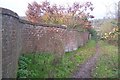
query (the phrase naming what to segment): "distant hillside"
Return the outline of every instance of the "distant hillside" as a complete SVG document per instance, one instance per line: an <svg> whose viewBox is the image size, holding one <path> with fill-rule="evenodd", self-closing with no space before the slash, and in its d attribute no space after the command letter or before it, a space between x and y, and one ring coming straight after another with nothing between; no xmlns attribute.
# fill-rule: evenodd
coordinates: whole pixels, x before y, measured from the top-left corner
<svg viewBox="0 0 120 80"><path fill-rule="evenodd" d="M117 26L117 20L112 18L104 19L106 18L102 19L98 19L92 20L92 24L94 27L94 29L96 29L100 35L105 34L103 33L109 32L115 27Z"/></svg>
<svg viewBox="0 0 120 80"><path fill-rule="evenodd" d="M97 26L100 27L103 23L108 22L112 23L112 24L116 23L117 20L113 19L114 18L110 18L106 19L104 18L102 19L96 19L92 20L92 24L93 26Z"/></svg>

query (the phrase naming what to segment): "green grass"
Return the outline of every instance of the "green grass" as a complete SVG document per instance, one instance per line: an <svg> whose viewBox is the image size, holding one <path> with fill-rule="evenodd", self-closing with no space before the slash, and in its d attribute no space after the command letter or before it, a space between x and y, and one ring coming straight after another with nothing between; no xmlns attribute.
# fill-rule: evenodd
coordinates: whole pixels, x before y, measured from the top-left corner
<svg viewBox="0 0 120 80"><path fill-rule="evenodd" d="M99 59L97 63L97 65L94 71L93 72L93 77L96 78L118 78L118 48L116 46L110 45L102 41L99 42L100 46L100 50L101 48L100 52L100 56Z"/></svg>
<svg viewBox="0 0 120 80"><path fill-rule="evenodd" d="M17 77L20 78L54 78L52 77L57 78L62 78L71 77L72 73L77 69L78 69L77 67L81 64L85 62L88 58L95 54L95 45L96 45L95 41L91 40L84 46L79 48L78 50L70 52L65 53L60 59L60 60L57 64L57 65L52 64L54 63L54 59L56 59L56 57L51 53L44 53L26 54L21 56L19 62L19 67Z"/></svg>

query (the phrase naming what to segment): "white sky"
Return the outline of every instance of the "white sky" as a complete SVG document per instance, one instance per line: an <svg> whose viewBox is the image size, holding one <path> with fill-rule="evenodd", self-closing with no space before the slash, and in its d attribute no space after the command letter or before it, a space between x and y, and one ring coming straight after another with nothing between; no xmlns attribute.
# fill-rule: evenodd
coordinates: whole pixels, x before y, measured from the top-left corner
<svg viewBox="0 0 120 80"><path fill-rule="evenodd" d="M91 1L92 2L94 7L95 7L92 13L90 13L96 17L94 18L101 18L105 16L106 15L106 11L108 11L108 9L106 9L106 7L113 10L113 8L112 4L119 1L120 0L46 0L53 4L56 3L54 4L63 5L69 4L70 5L74 2L80 2ZM34 1L38 2L39 4L41 1L45 1L43 0L0 0L0 7L6 8L11 10L15 12L20 16L25 16L25 12L27 9L28 3L30 3Z"/></svg>

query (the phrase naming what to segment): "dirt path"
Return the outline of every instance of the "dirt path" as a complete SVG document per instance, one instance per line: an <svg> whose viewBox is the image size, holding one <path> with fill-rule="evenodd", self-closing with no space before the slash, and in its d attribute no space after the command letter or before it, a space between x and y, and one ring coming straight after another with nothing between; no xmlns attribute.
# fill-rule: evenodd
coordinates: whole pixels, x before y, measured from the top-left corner
<svg viewBox="0 0 120 80"><path fill-rule="evenodd" d="M84 64L80 65L80 67L78 71L73 75L73 78L91 78L91 72L94 68L97 61L98 56L99 58L99 51L100 53L99 48L98 42L96 45L96 54L87 60Z"/></svg>

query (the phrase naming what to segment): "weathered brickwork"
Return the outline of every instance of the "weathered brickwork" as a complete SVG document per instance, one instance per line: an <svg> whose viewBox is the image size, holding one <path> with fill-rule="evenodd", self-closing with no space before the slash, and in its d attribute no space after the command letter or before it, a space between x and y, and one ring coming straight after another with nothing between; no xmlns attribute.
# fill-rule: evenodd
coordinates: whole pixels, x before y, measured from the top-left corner
<svg viewBox="0 0 120 80"><path fill-rule="evenodd" d="M0 8L0 22L1 20L0 29L0 50L2 57L1 55L0 60L2 63L2 71L1 73L3 78L15 78L17 69L18 59L21 53L22 54L34 53L43 52L48 52L59 55L60 56L66 52L75 50L79 47L84 45L88 40L89 34L88 32L80 32L73 30L69 30L65 29L65 27L58 25L37 24L33 24L33 23L27 21L21 20L17 14L10 10L2 8Z"/></svg>

